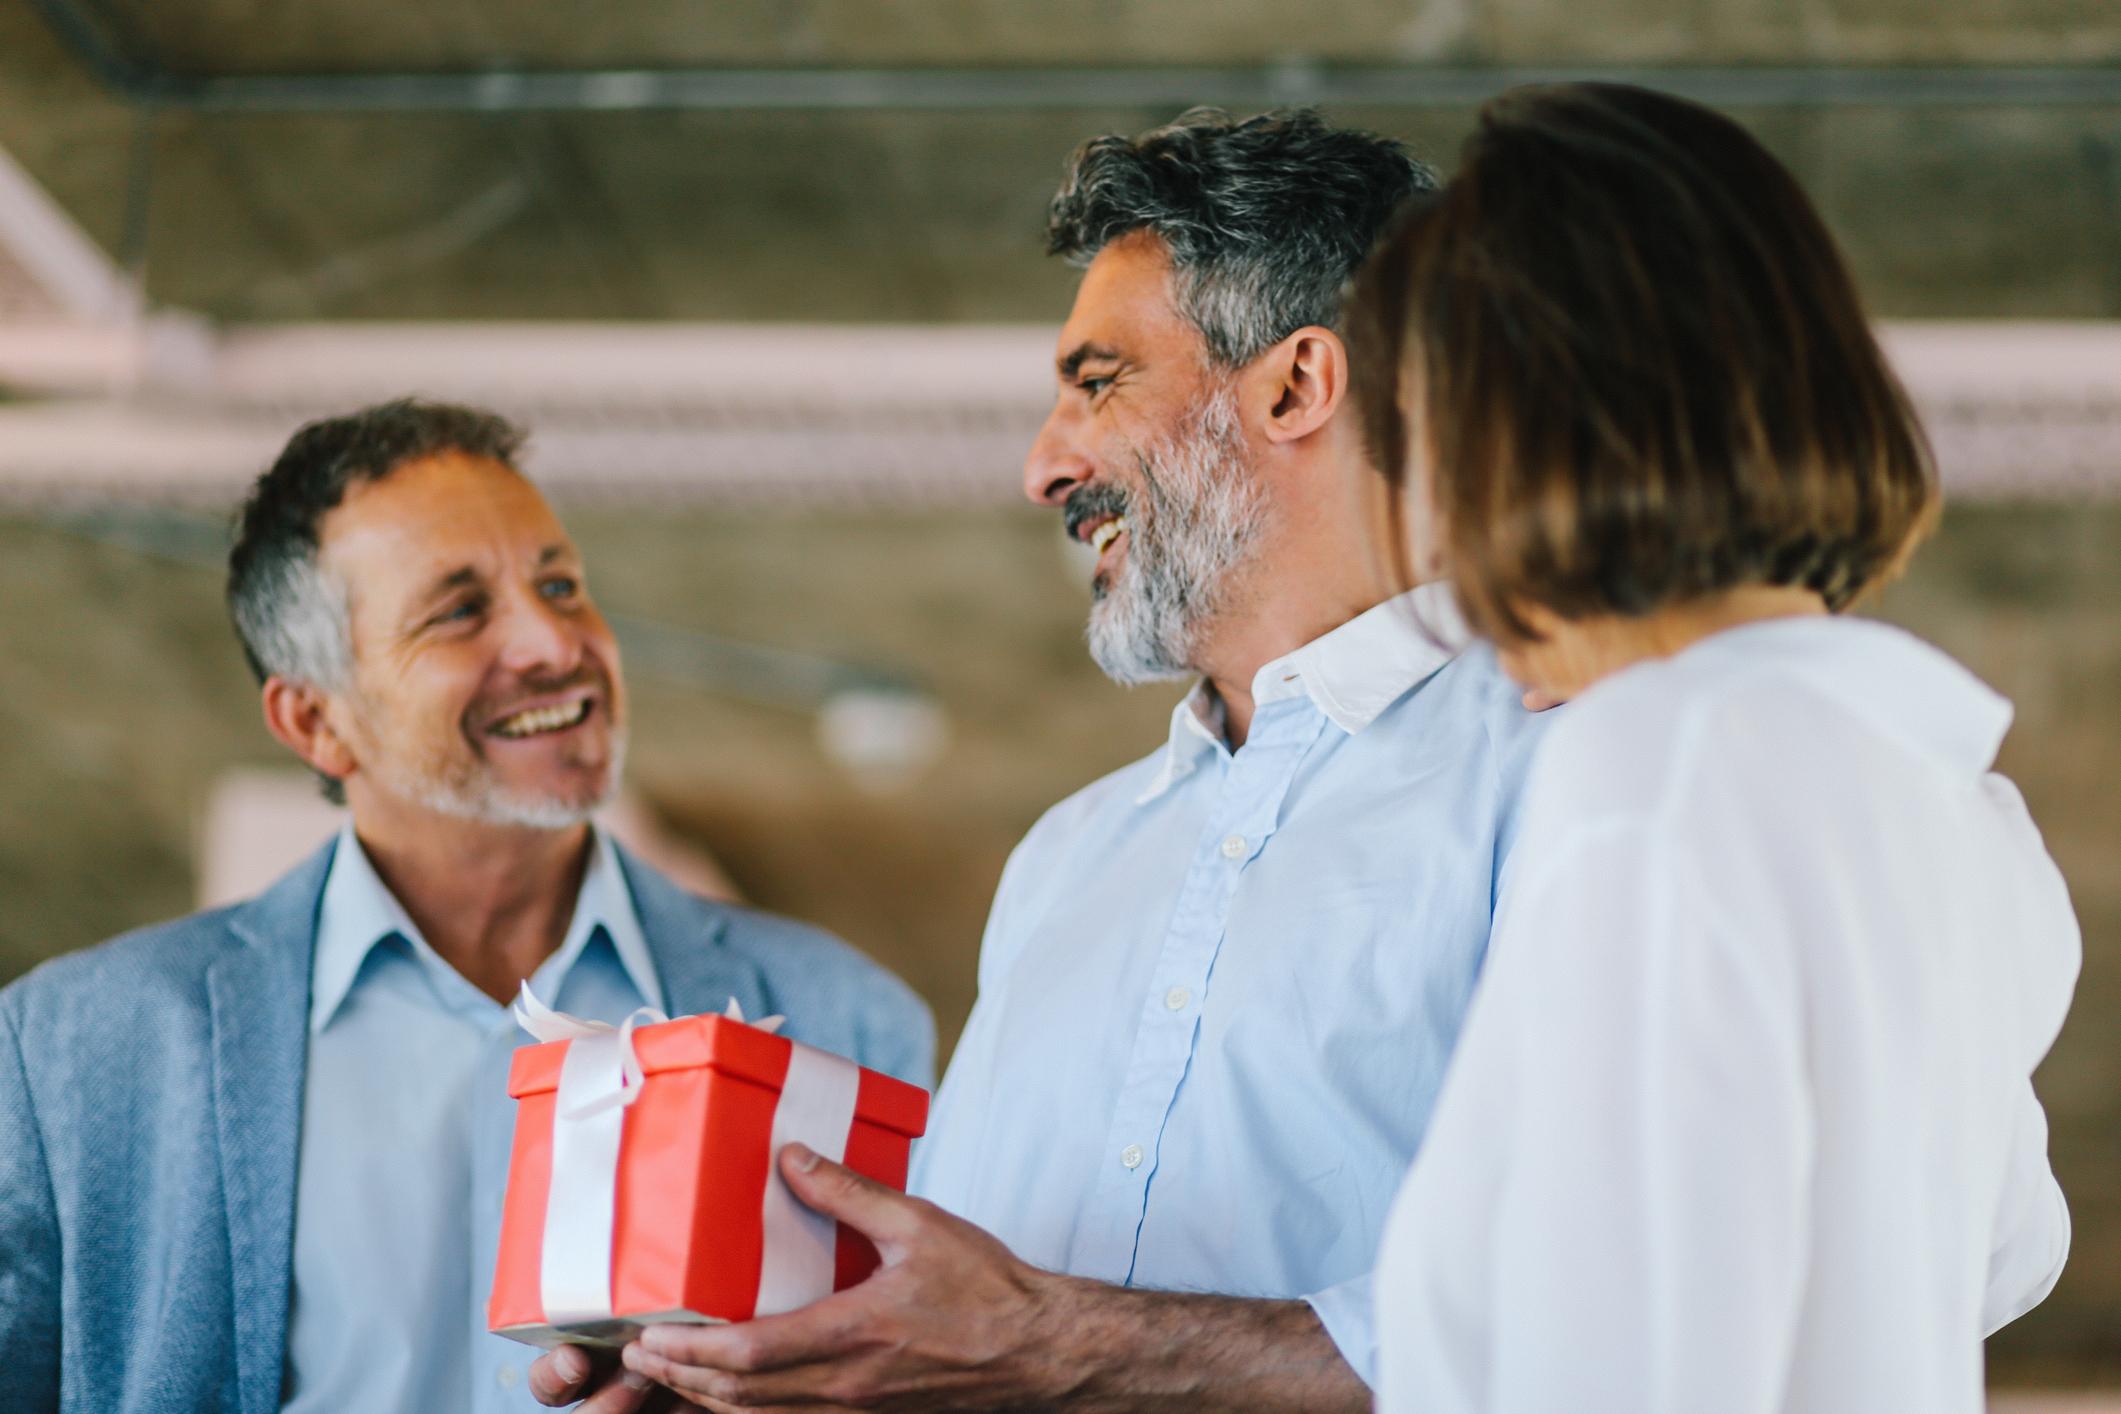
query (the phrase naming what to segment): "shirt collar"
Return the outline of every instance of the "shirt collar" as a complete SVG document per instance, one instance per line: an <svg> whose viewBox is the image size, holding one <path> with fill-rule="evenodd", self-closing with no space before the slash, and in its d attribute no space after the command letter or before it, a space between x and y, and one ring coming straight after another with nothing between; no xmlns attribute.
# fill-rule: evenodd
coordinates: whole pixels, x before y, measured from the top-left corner
<svg viewBox="0 0 2121 1414"><path fill-rule="evenodd" d="M323 1030L336 1015L361 976L363 964L375 947L393 935L403 938L424 965L447 968L376 872L349 821L341 830L321 900L311 991L310 1024L312 1035ZM537 969L537 989L556 1002L559 981L567 975L601 925L633 988L647 1005L661 1010L665 1006L659 978L613 843L605 832L591 828L592 849L562 946Z"/></svg>
<svg viewBox="0 0 2121 1414"><path fill-rule="evenodd" d="M1406 692L1452 660L1467 639L1447 583L1433 581L1388 600L1259 669L1253 681L1254 708L1303 696L1346 734L1357 735ZM1173 710L1169 736L1155 776L1136 804L1147 804L1197 767L1204 756L1225 746L1223 703L1204 678Z"/></svg>

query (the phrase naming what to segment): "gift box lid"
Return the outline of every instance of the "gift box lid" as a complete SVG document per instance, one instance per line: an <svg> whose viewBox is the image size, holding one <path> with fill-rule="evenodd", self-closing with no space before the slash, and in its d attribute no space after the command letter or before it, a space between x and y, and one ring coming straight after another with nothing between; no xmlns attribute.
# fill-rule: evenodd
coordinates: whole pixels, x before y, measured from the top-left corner
<svg viewBox="0 0 2121 1414"><path fill-rule="evenodd" d="M754 1026L719 1015L697 1015L639 1027L631 1035L644 1075L703 1067L729 1077L778 1091L787 1072L791 1047L797 1043ZM912 1138L924 1134L929 1098L923 1089L864 1067L854 1118ZM557 1089L568 1042L560 1041L520 1047L513 1055L508 1094L516 1098Z"/></svg>

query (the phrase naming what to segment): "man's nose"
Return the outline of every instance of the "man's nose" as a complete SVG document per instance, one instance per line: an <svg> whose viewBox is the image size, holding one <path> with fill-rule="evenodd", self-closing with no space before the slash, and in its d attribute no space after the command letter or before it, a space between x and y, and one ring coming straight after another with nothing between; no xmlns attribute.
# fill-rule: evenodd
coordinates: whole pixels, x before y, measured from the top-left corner
<svg viewBox="0 0 2121 1414"><path fill-rule="evenodd" d="M1072 491L1090 478L1091 468L1089 461L1076 447L1063 408L1057 407L1049 416L1027 455L1022 484L1025 495L1036 505L1061 506Z"/></svg>
<svg viewBox="0 0 2121 1414"><path fill-rule="evenodd" d="M579 666L585 645L577 619L537 593L527 593L514 600L504 626L502 667L523 676L559 676L572 673Z"/></svg>

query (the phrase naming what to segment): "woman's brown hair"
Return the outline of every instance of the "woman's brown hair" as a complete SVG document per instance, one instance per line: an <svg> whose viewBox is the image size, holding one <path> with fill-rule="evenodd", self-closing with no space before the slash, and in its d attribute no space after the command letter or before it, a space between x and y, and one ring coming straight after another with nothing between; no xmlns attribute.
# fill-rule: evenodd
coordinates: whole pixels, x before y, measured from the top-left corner
<svg viewBox="0 0 2121 1414"><path fill-rule="evenodd" d="M1523 612L1537 605L1565 619L1640 615L1746 584L1804 585L1838 610L1895 570L1935 518L1938 497L1928 447L1902 388L1885 364L1833 239L1790 174L1736 123L1690 102L1626 85L1575 84L1515 89L1484 106L1457 176L1401 213L1357 276L1346 316L1356 394L1373 455L1393 485L1394 542L1403 546L1409 467L1422 472L1435 535L1471 626L1504 644L1536 638Z"/></svg>

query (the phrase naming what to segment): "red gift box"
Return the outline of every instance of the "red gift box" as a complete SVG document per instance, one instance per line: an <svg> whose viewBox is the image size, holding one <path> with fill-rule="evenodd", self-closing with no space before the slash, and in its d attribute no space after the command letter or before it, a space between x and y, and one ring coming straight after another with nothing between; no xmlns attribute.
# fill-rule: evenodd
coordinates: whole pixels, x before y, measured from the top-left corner
<svg viewBox="0 0 2121 1414"><path fill-rule="evenodd" d="M881 1183L903 1190L912 1142L925 1128L928 1092L729 1017L698 1015L618 1033L557 1017L587 1039L547 1041L515 1052L508 1089L519 1106L488 1321L492 1331L532 1344L617 1343L651 1321L736 1321L795 1307L863 1280L880 1260L869 1240L798 1205L772 1165L779 1145L797 1137L830 1156L840 1124L845 1124L842 1163ZM613 1076L598 1104L563 1106L570 1048L594 1046L576 1065L629 1062L625 1081ZM548 1243L575 1268L564 1283L547 1267ZM578 1294L573 1309L548 1313L547 1297L565 1289ZM548 1211L556 1185L573 1201ZM608 1296L603 1271L583 1272L608 1253Z"/></svg>

